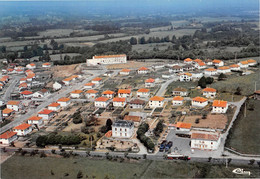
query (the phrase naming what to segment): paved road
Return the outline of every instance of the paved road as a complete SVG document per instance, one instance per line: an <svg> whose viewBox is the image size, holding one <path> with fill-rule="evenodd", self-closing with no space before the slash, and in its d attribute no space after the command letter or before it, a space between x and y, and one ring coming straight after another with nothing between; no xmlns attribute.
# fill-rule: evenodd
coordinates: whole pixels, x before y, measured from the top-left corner
<svg viewBox="0 0 260 179"><path fill-rule="evenodd" d="M163 96L169 84L173 83L172 82L177 80L177 77L173 77L172 79L166 81L165 83L161 84L161 87L156 94L156 96Z"/></svg>
<svg viewBox="0 0 260 179"><path fill-rule="evenodd" d="M83 81L79 83L74 84L73 86L69 86L65 87L66 89L61 92L58 92L54 93L40 105L35 109L33 109L29 110L26 114L18 116L15 117L14 121L11 122L4 126L0 129L0 133L2 133L20 124L24 121L30 117L34 114L40 111L48 105L53 102L58 100L60 98L65 96L70 92L77 89L83 88L84 84L88 82L92 79L104 73L105 73L106 70L104 68L103 70L93 71L91 71L93 75L93 76L87 78Z"/></svg>
<svg viewBox="0 0 260 179"><path fill-rule="evenodd" d="M15 86L19 81L21 77L22 76L13 76L13 78L9 81L9 85L7 89L6 89L4 94L2 98L2 100L6 101L5 102L9 100L10 98L11 93L14 91L15 87Z"/></svg>

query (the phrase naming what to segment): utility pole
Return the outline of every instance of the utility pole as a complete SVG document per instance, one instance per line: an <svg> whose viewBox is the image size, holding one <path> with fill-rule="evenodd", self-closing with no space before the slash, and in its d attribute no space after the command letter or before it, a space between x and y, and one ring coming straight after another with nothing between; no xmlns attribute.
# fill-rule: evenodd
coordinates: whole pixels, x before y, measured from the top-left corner
<svg viewBox="0 0 260 179"><path fill-rule="evenodd" d="M255 92L257 90L256 85L256 81L255 84Z"/></svg>
<svg viewBox="0 0 260 179"><path fill-rule="evenodd" d="M237 52L235 52L235 63L237 63Z"/></svg>
<svg viewBox="0 0 260 179"><path fill-rule="evenodd" d="M245 101L245 105L244 114L244 119L246 116L246 103Z"/></svg>
<svg viewBox="0 0 260 179"><path fill-rule="evenodd" d="M228 168L228 164L227 159L226 157L226 168Z"/></svg>

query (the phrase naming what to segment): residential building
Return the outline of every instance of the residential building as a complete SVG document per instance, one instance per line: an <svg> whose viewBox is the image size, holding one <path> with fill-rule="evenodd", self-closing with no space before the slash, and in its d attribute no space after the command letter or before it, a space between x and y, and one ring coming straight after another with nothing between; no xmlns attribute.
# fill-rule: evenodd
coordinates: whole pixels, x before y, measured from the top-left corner
<svg viewBox="0 0 260 179"><path fill-rule="evenodd" d="M48 105L48 110L56 111L60 110L61 106L60 103L59 103L53 102L55 103L50 103L52 104Z"/></svg>
<svg viewBox="0 0 260 179"><path fill-rule="evenodd" d="M206 64L203 62L198 62L200 63L195 63L194 67L195 65L195 68L199 69L203 69L206 68Z"/></svg>
<svg viewBox="0 0 260 179"><path fill-rule="evenodd" d="M118 92L118 97L123 98L128 98L129 96L129 99L132 95L131 89L119 89Z"/></svg>
<svg viewBox="0 0 260 179"><path fill-rule="evenodd" d="M3 109L2 113L3 117L7 117L10 116L15 113L15 111L11 109L6 108L4 109Z"/></svg>
<svg viewBox="0 0 260 179"><path fill-rule="evenodd" d="M83 95L83 91L81 90L75 90L71 92L70 95L71 98L79 98Z"/></svg>
<svg viewBox="0 0 260 179"><path fill-rule="evenodd" d="M172 103L173 106L178 106L183 105L183 102L184 98L180 96L175 96L174 98L173 96Z"/></svg>
<svg viewBox="0 0 260 179"><path fill-rule="evenodd" d="M145 81L145 87L148 88L156 86L155 85L155 80L151 78L147 79Z"/></svg>
<svg viewBox="0 0 260 179"><path fill-rule="evenodd" d="M62 87L62 83L60 83L56 81L53 85L53 89L56 90L60 90Z"/></svg>
<svg viewBox="0 0 260 179"><path fill-rule="evenodd" d="M248 59L250 60L247 60L248 64L248 66L253 66L257 65L257 61L252 59Z"/></svg>
<svg viewBox="0 0 260 179"><path fill-rule="evenodd" d="M113 106L116 107L125 107L126 103L126 98L121 98L115 97L117 98L113 98Z"/></svg>
<svg viewBox="0 0 260 179"><path fill-rule="evenodd" d="M169 69L170 74L171 73L176 73L183 72L183 67L179 66L180 65L176 65L172 67Z"/></svg>
<svg viewBox="0 0 260 179"><path fill-rule="evenodd" d="M102 95L105 97L112 99L114 97L115 93L116 92L108 90L103 92L102 91Z"/></svg>
<svg viewBox="0 0 260 179"><path fill-rule="evenodd" d="M95 83L87 83L84 85L84 89L93 89L95 87Z"/></svg>
<svg viewBox="0 0 260 179"><path fill-rule="evenodd" d="M184 61L184 63L188 64L192 64L193 60L190 58L186 58Z"/></svg>
<svg viewBox="0 0 260 179"><path fill-rule="evenodd" d="M201 107L202 108L208 105L208 100L206 98L200 97L196 97L192 99L192 106L195 107Z"/></svg>
<svg viewBox="0 0 260 179"><path fill-rule="evenodd" d="M25 83L26 83L27 79L28 78L21 78L20 80L20 84Z"/></svg>
<svg viewBox="0 0 260 179"><path fill-rule="evenodd" d="M237 64L233 64L229 66L231 70L235 71L239 71L240 70L240 66Z"/></svg>
<svg viewBox="0 0 260 179"><path fill-rule="evenodd" d="M182 82L187 82L192 80L192 74L190 73L183 73L179 75L179 80Z"/></svg>
<svg viewBox="0 0 260 179"><path fill-rule="evenodd" d="M13 142L18 138L17 133L12 131L8 131L0 135L0 144L7 145L9 145Z"/></svg>
<svg viewBox="0 0 260 179"><path fill-rule="evenodd" d="M212 76L217 75L217 69L213 68L207 68L209 69L205 69L204 72L205 76Z"/></svg>
<svg viewBox="0 0 260 179"><path fill-rule="evenodd" d="M24 92L23 90L20 94L21 98L27 99L31 99L33 96L33 92L26 90Z"/></svg>
<svg viewBox="0 0 260 179"><path fill-rule="evenodd" d="M26 67L26 68L31 69L35 69L36 67L37 66L33 63L29 63L31 64L27 64Z"/></svg>
<svg viewBox="0 0 260 179"><path fill-rule="evenodd" d="M139 116L135 116L125 115L124 118L125 121L130 121L134 122L134 126L136 127L139 126L139 125L141 121L141 117Z"/></svg>
<svg viewBox="0 0 260 179"><path fill-rule="evenodd" d="M91 89L87 91L86 92L86 97L91 99L95 99L97 97L98 93L98 91L96 90Z"/></svg>
<svg viewBox="0 0 260 179"><path fill-rule="evenodd" d="M175 88L172 92L174 96L187 96L188 94L188 90L182 87L179 87Z"/></svg>
<svg viewBox="0 0 260 179"><path fill-rule="evenodd" d="M42 117L43 120L47 120L51 119L54 115L54 111L46 109L44 109L38 113L38 117Z"/></svg>
<svg viewBox="0 0 260 179"><path fill-rule="evenodd" d="M62 80L62 81L66 86L70 85L73 81L73 78L69 77Z"/></svg>
<svg viewBox="0 0 260 179"><path fill-rule="evenodd" d="M248 65L248 61L241 61L237 64L241 67L239 68L248 68L249 64Z"/></svg>
<svg viewBox="0 0 260 179"><path fill-rule="evenodd" d="M260 100L260 90L258 90L254 92L254 99L259 100Z"/></svg>
<svg viewBox="0 0 260 179"><path fill-rule="evenodd" d="M117 64L126 63L127 61L127 56L125 54L122 54L118 55L107 55L97 56L93 56L93 58L91 59L87 59L86 62L88 66L92 66L104 64Z"/></svg>
<svg viewBox="0 0 260 179"><path fill-rule="evenodd" d="M41 117L35 116L30 117L28 120L27 118L27 123L33 125L37 125L38 127L43 125L43 118Z"/></svg>
<svg viewBox="0 0 260 179"><path fill-rule="evenodd" d="M213 61L213 65L219 67L224 66L224 62L220 60L214 59Z"/></svg>
<svg viewBox="0 0 260 179"><path fill-rule="evenodd" d="M98 77L97 77L91 80L93 81L90 81L96 85L100 85L102 82L102 78Z"/></svg>
<svg viewBox="0 0 260 179"><path fill-rule="evenodd" d="M27 83L24 83L20 84L18 88L19 90L20 91L28 89L28 84Z"/></svg>
<svg viewBox="0 0 260 179"><path fill-rule="evenodd" d="M25 136L31 132L32 132L32 126L30 124L24 123L22 124L17 126L13 128L13 131L17 133L18 136Z"/></svg>
<svg viewBox="0 0 260 179"><path fill-rule="evenodd" d="M194 61L193 59L193 64L200 63L204 62L200 59L195 59Z"/></svg>
<svg viewBox="0 0 260 179"><path fill-rule="evenodd" d="M150 89L142 88L138 90L137 93L137 97L149 97L150 93Z"/></svg>
<svg viewBox="0 0 260 179"><path fill-rule="evenodd" d="M208 98L215 98L216 96L216 89L212 88L206 88L202 90L203 92L203 96L207 97Z"/></svg>
<svg viewBox="0 0 260 179"><path fill-rule="evenodd" d="M145 105L145 101L143 100L138 99L134 99L129 102L130 108L135 109L142 109Z"/></svg>
<svg viewBox="0 0 260 179"><path fill-rule="evenodd" d="M222 74L228 73L232 72L231 71L230 67L226 66L221 66L223 67L219 67L217 70L219 74L224 73Z"/></svg>
<svg viewBox="0 0 260 179"><path fill-rule="evenodd" d="M121 75L129 75L131 70L129 69L123 69L118 73Z"/></svg>
<svg viewBox="0 0 260 179"><path fill-rule="evenodd" d="M212 113L226 113L228 108L228 104L227 101L218 100L214 100L212 106Z"/></svg>
<svg viewBox="0 0 260 179"><path fill-rule="evenodd" d="M131 138L133 136L134 132L134 122L125 120L117 120L119 121L115 121L112 125L112 137L119 138Z"/></svg>
<svg viewBox="0 0 260 179"><path fill-rule="evenodd" d="M47 68L51 67L51 64L47 62L48 63L43 63L42 66L43 68Z"/></svg>
<svg viewBox="0 0 260 179"><path fill-rule="evenodd" d="M149 100L149 106L150 108L163 107L164 105L164 98L163 97L155 96L153 98L152 96Z"/></svg>
<svg viewBox="0 0 260 179"><path fill-rule="evenodd" d="M175 125L175 130L179 132L190 132L192 125L191 123L177 122L176 127Z"/></svg>
<svg viewBox="0 0 260 179"><path fill-rule="evenodd" d="M20 101L8 101L7 104L7 108L10 109L14 110L15 111L19 111L21 109L22 105Z"/></svg>
<svg viewBox="0 0 260 179"><path fill-rule="evenodd" d="M100 97L96 98L94 103L95 107L101 108L105 108L109 105L110 101L110 99L105 97Z"/></svg>
<svg viewBox="0 0 260 179"><path fill-rule="evenodd" d="M220 134L216 132L208 132L196 131L192 131L191 138L191 147L192 149L209 150L217 150L219 146L221 141Z"/></svg>
<svg viewBox="0 0 260 179"><path fill-rule="evenodd" d="M43 98L50 94L50 92L46 89L41 89L41 90L34 93L33 96L35 98Z"/></svg>
<svg viewBox="0 0 260 179"><path fill-rule="evenodd" d="M196 68L191 64L186 64L186 65L182 67L184 71L192 71Z"/></svg>
<svg viewBox="0 0 260 179"><path fill-rule="evenodd" d="M139 68L137 72L139 73L137 74L147 74L149 71L149 69L145 67L140 67L142 68Z"/></svg>
<svg viewBox="0 0 260 179"><path fill-rule="evenodd" d="M204 61L206 65L211 66L209 65L213 65L213 61L211 59L207 59Z"/></svg>
<svg viewBox="0 0 260 179"><path fill-rule="evenodd" d="M58 98L57 103L58 103L62 106L60 107L65 107L69 105L70 105L71 101L71 99L69 98L63 97L59 99Z"/></svg>

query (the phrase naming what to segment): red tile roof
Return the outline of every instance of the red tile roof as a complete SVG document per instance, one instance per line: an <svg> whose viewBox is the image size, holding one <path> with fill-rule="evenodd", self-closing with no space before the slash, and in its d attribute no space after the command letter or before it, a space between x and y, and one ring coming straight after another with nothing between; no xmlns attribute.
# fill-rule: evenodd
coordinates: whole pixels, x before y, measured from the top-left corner
<svg viewBox="0 0 260 179"><path fill-rule="evenodd" d="M219 134L215 133L217 134L203 133L197 132L193 132L191 136L191 139L199 139L206 140L217 141L219 138Z"/></svg>
<svg viewBox="0 0 260 179"><path fill-rule="evenodd" d="M218 71L214 68L209 68L204 71Z"/></svg>
<svg viewBox="0 0 260 179"><path fill-rule="evenodd" d="M213 63L221 63L223 61L215 59L214 58Z"/></svg>
<svg viewBox="0 0 260 179"><path fill-rule="evenodd" d="M8 100L7 105L19 105L20 103L20 101L9 101Z"/></svg>
<svg viewBox="0 0 260 179"><path fill-rule="evenodd" d="M55 112L54 111L46 109L44 109L37 114L48 114L46 115L53 113L51 112Z"/></svg>
<svg viewBox="0 0 260 179"><path fill-rule="evenodd" d="M92 81L101 81L103 79L99 77L95 77L97 78L92 79Z"/></svg>
<svg viewBox="0 0 260 179"><path fill-rule="evenodd" d="M106 95L107 94L115 94L115 92L113 91L108 90L103 92L101 93Z"/></svg>
<svg viewBox="0 0 260 179"><path fill-rule="evenodd" d="M109 98L103 97L99 97L94 100L96 101L100 101L105 102L109 100Z"/></svg>
<svg viewBox="0 0 260 179"><path fill-rule="evenodd" d="M152 97L151 96L150 101L163 101L165 99L163 97L157 96L153 96L155 97Z"/></svg>
<svg viewBox="0 0 260 179"><path fill-rule="evenodd" d="M21 92L20 94L24 95L28 95L33 94L33 92L25 90L26 91Z"/></svg>
<svg viewBox="0 0 260 179"><path fill-rule="evenodd" d="M212 88L207 88L203 89L203 92L216 92L216 89Z"/></svg>
<svg viewBox="0 0 260 179"><path fill-rule="evenodd" d="M208 100L206 98L200 97L196 97L192 99L193 101L202 102L206 102Z"/></svg>
<svg viewBox="0 0 260 179"><path fill-rule="evenodd" d="M92 90L89 90L85 92L89 94L95 94L99 92L95 90L90 89Z"/></svg>
<svg viewBox="0 0 260 179"><path fill-rule="evenodd" d="M95 59L102 58L109 58L122 57L126 57L126 55L124 54L120 54L118 55L108 55L96 56L92 57Z"/></svg>
<svg viewBox="0 0 260 179"><path fill-rule="evenodd" d="M175 96L175 98L174 96L172 100L177 101L183 101L184 98L180 96Z"/></svg>
<svg viewBox="0 0 260 179"><path fill-rule="evenodd" d="M218 100L214 100L212 106L215 107L226 107L227 105L227 101Z"/></svg>
<svg viewBox="0 0 260 179"><path fill-rule="evenodd" d="M132 70L128 69L123 69L119 72L130 72Z"/></svg>
<svg viewBox="0 0 260 179"><path fill-rule="evenodd" d="M38 121L42 119L42 117L34 116L31 117L26 120L37 121Z"/></svg>
<svg viewBox="0 0 260 179"><path fill-rule="evenodd" d="M129 94L131 93L131 90L129 89L120 89L119 88L118 93Z"/></svg>
<svg viewBox="0 0 260 179"><path fill-rule="evenodd" d="M54 103L56 102L52 103L49 105L47 106L50 107L57 107L61 105L58 103Z"/></svg>
<svg viewBox="0 0 260 179"><path fill-rule="evenodd" d="M0 139L8 139L12 137L18 133L12 131L8 131L0 135Z"/></svg>
<svg viewBox="0 0 260 179"><path fill-rule="evenodd" d="M1 112L4 114L9 114L14 111L14 110L7 108L6 108Z"/></svg>
<svg viewBox="0 0 260 179"><path fill-rule="evenodd" d="M140 122L141 121L141 117L139 116L133 116L125 115L124 120L126 120L136 122Z"/></svg>
<svg viewBox="0 0 260 179"><path fill-rule="evenodd" d="M150 89L142 88L137 91L138 92L147 93L151 90Z"/></svg>
<svg viewBox="0 0 260 179"><path fill-rule="evenodd" d="M187 62L191 62L193 60L191 58L187 58L183 61Z"/></svg>
<svg viewBox="0 0 260 179"><path fill-rule="evenodd" d="M145 83L154 83L156 81L154 79L150 78L148 79L147 80L146 78Z"/></svg>
<svg viewBox="0 0 260 179"><path fill-rule="evenodd" d="M63 97L57 100L59 102L65 102L70 101L70 98Z"/></svg>
<svg viewBox="0 0 260 179"><path fill-rule="evenodd" d="M79 94L83 92L82 90L75 90L70 93L76 94Z"/></svg>
<svg viewBox="0 0 260 179"><path fill-rule="evenodd" d="M145 71L149 69L145 67L144 67L142 67L137 70L141 71Z"/></svg>
<svg viewBox="0 0 260 179"><path fill-rule="evenodd" d="M83 86L94 86L96 84L92 83L87 83Z"/></svg>
<svg viewBox="0 0 260 179"><path fill-rule="evenodd" d="M124 98L120 98L116 97L118 98L113 98L113 102L125 102L127 100Z"/></svg>
<svg viewBox="0 0 260 179"><path fill-rule="evenodd" d="M177 122L176 127L181 128L183 128L190 129L192 125L193 124L189 123Z"/></svg>
<svg viewBox="0 0 260 179"><path fill-rule="evenodd" d="M20 130L24 130L30 127L31 127L31 125L26 123L24 123L22 124L17 126L12 129Z"/></svg>

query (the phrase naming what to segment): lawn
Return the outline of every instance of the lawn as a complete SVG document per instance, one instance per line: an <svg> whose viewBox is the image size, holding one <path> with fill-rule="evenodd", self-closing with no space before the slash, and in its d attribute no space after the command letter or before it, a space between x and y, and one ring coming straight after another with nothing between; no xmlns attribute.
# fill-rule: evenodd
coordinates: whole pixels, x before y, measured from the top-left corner
<svg viewBox="0 0 260 179"><path fill-rule="evenodd" d="M259 121L260 117L260 101L249 99L247 106L247 110L249 105L249 104L253 104L254 106L254 110L252 111L248 110L246 112L246 117L244 117L244 107L240 108L242 109L239 115L230 131L227 142L226 141L226 146L230 148L231 147L235 149L241 153L256 154L260 154L260 143L255 141L257 140L255 139L259 139L260 133L260 125Z"/></svg>
<svg viewBox="0 0 260 179"><path fill-rule="evenodd" d="M53 178L77 178L77 174L80 170L83 174L83 178L130 178L189 178L212 177L216 178L231 177L244 177L242 176L236 176L231 171L238 166L230 166L226 169L224 165L216 165L205 163L194 163L190 162L188 163L180 161L176 162L170 161L126 161L124 162L104 160L75 157L67 158L53 158L55 157L40 158L37 156L32 157L15 155L3 163L1 167L2 169L2 174L1 178L7 179L12 178L18 179L21 178L35 178L39 179L44 178L52 179ZM258 168L255 167L243 166L243 169L252 172L254 177L259 177ZM68 176L64 177L66 172Z"/></svg>

